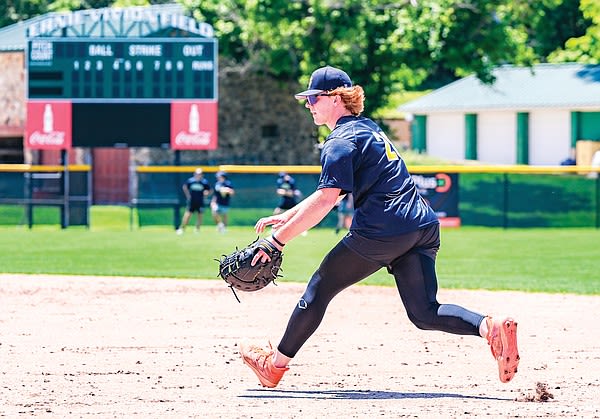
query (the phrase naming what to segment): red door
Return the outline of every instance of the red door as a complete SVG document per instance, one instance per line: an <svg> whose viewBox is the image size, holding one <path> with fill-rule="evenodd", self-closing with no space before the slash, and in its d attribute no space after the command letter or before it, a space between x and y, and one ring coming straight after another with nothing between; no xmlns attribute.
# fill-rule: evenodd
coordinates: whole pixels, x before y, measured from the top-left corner
<svg viewBox="0 0 600 419"><path fill-rule="evenodd" d="M92 148L93 158L92 174L93 184L93 204L127 204L129 200L129 164L130 150L127 148Z"/></svg>

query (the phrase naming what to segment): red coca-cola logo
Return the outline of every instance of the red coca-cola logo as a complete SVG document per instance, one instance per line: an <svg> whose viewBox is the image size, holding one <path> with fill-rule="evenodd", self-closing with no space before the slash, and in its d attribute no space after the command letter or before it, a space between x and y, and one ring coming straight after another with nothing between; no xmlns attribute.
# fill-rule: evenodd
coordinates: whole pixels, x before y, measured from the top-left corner
<svg viewBox="0 0 600 419"><path fill-rule="evenodd" d="M211 143L211 133L206 131L202 131L197 133L191 133L182 131L177 134L175 138L175 144L178 146L190 146L194 147L209 146Z"/></svg>
<svg viewBox="0 0 600 419"><path fill-rule="evenodd" d="M66 149L70 149L72 144L72 109L71 102L65 101L29 101L27 104L27 117L25 141L25 147L32 149L52 149L57 150Z"/></svg>
<svg viewBox="0 0 600 419"><path fill-rule="evenodd" d="M38 131L34 131L29 138L29 141L32 146L38 145L42 146L46 145L53 146L62 146L65 142L65 132L58 132L42 133Z"/></svg>
<svg viewBox="0 0 600 419"><path fill-rule="evenodd" d="M217 148L217 102L213 101L177 101L171 103L171 148L177 150L213 150Z"/></svg>

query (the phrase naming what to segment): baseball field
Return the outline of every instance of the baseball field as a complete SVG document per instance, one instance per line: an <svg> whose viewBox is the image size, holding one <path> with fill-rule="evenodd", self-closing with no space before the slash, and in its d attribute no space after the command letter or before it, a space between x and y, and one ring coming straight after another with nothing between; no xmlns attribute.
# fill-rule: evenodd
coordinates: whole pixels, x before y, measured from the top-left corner
<svg viewBox="0 0 600 419"><path fill-rule="evenodd" d="M254 238L250 229L233 229L221 236L208 226L199 234L175 235L171 230L105 231L5 228L0 233L0 357L0 417L221 417L225 418L420 417L600 417L600 345L597 315L600 309L600 276L598 272L597 229L511 230L467 228L443 231L439 262L440 302L456 303L483 313L512 315L518 320L521 363L516 378L503 385L485 340L478 338L417 330L408 320L392 280L382 271L365 283L350 288L334 299L320 328L305 345L276 389L262 389L252 372L243 365L236 350L241 339L276 345L307 280L324 253L338 239L332 230L313 230L286 247L283 280L256 293L241 293L239 304L224 283L216 279L216 257Z"/></svg>

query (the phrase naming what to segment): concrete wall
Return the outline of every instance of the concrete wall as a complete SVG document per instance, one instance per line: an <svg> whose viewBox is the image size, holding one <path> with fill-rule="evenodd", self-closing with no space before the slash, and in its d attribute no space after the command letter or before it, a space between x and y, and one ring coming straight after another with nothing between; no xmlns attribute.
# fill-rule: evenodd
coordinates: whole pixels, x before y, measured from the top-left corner
<svg viewBox="0 0 600 419"><path fill-rule="evenodd" d="M529 117L529 163L533 165L558 165L563 160L571 155L571 113L567 110L538 110L530 112Z"/></svg>
<svg viewBox="0 0 600 419"><path fill-rule="evenodd" d="M283 82L259 75L245 73L236 68L221 66L219 73L219 148L214 151L182 151L182 163L187 164L293 164L319 164L319 155L316 145L316 129L309 111L294 98L293 94L304 88L293 82ZM163 150L150 150L149 157L156 162L169 162L172 158L172 152Z"/></svg>
<svg viewBox="0 0 600 419"><path fill-rule="evenodd" d="M478 152L478 160L484 163L501 164L516 164L516 114L510 110L503 112L483 112L478 114L477 142Z"/></svg>
<svg viewBox="0 0 600 419"><path fill-rule="evenodd" d="M432 156L457 161L464 160L465 152L465 129L464 114L460 113L442 113L429 115L427 119L427 137L426 141L427 153Z"/></svg>

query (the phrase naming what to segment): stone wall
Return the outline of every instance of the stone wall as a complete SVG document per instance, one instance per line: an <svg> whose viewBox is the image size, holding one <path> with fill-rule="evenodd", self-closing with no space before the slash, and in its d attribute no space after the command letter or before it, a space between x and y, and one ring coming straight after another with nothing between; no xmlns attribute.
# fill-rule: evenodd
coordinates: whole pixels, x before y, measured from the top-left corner
<svg viewBox="0 0 600 419"><path fill-rule="evenodd" d="M25 109L25 103L24 99L25 95L23 52L7 52L5 53L0 53L0 137L8 137L21 136L24 129Z"/></svg>
<svg viewBox="0 0 600 419"><path fill-rule="evenodd" d="M23 53L19 52L5 52L0 54L0 163L23 163L24 159L22 141L25 122L25 105L24 98L25 94L24 73Z"/></svg>
<svg viewBox="0 0 600 419"><path fill-rule="evenodd" d="M219 148L214 151L181 151L181 162L184 165L253 164L286 165L312 165L319 164L319 153L317 147L317 129L308 110L293 97L294 93L304 89L296 83L283 83L270 78L254 74L245 74L242 70L221 68L219 75ZM144 160L160 164L173 164L173 151L151 149L135 152L135 159L138 164L145 164Z"/></svg>

